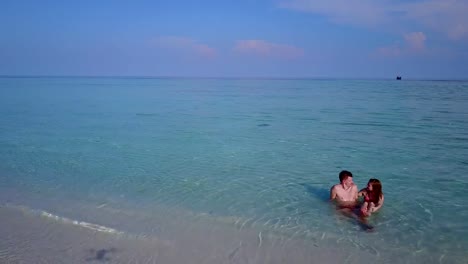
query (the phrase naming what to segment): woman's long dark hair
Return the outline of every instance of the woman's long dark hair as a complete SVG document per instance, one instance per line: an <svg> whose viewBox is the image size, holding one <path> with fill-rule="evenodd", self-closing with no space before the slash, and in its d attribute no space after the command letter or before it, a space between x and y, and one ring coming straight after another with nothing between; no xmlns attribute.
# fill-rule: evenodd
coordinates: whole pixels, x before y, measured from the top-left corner
<svg viewBox="0 0 468 264"><path fill-rule="evenodd" d="M369 195L370 200L376 204L378 203L382 196L383 195L381 182L377 179L373 178L371 178L368 183L372 185L372 190Z"/></svg>

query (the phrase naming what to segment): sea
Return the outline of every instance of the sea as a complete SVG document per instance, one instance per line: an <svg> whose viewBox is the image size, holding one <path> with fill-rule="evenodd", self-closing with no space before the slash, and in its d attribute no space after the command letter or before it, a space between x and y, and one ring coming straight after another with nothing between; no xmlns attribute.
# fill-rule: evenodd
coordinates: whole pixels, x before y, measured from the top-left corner
<svg viewBox="0 0 468 264"><path fill-rule="evenodd" d="M468 81L434 80L261 79L211 78L88 77L0 77L0 207L9 208L0 215L5 220L10 210L18 210L35 221L46 221L50 233L39 230L41 244L46 245L59 238L50 230L73 230L77 236L86 230L126 239L163 241L173 254L165 256L166 262L217 263L468 263ZM339 183L338 175L341 170L351 171L358 189L364 188L371 177L381 181L385 198L384 207L367 219L373 230L367 230L358 218L343 214L329 201L330 186ZM12 236L2 238L9 246L0 250L0 262L12 257L21 258L23 243L15 240L15 230L0 221L0 229L8 229ZM120 251L116 249L98 253L95 260L109 260ZM66 254L76 254L75 262L80 262L81 252L57 251L56 260L65 260ZM133 263L151 263L146 255L133 255Z"/></svg>

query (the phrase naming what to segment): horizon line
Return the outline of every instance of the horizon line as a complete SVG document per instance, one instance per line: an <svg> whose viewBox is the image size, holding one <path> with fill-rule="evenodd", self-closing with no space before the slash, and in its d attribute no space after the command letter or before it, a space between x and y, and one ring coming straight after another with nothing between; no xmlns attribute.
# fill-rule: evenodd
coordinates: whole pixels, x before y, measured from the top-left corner
<svg viewBox="0 0 468 264"><path fill-rule="evenodd" d="M396 80L396 75L394 78L374 77L341 77L319 76L312 77L312 76L281 76L276 77L268 76L193 76L171 75L24 75L20 74L16 75L0 75L0 78L111 78L134 79L204 79L249 80ZM433 79L420 77L410 78L403 78L399 81L409 80L410 81L468 81L468 78L455 77L449 78L437 78Z"/></svg>

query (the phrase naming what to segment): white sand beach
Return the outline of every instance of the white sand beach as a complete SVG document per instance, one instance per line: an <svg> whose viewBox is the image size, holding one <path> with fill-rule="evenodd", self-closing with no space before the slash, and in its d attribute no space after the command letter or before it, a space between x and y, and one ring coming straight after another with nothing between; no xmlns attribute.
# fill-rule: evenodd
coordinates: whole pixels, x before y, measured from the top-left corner
<svg viewBox="0 0 468 264"><path fill-rule="evenodd" d="M7 263L165 263L337 263L373 263L377 260L376 256L358 249L354 252L346 252L340 249L322 248L314 246L309 249L301 240L293 240L281 243L247 230L234 233L224 230L212 230L208 232L201 227L191 228L189 232L181 231L174 235L174 240L132 236L124 233L101 231L75 223L62 221L42 215L33 214L20 208L6 207L0 207L1 224L0 233L0 263Z"/></svg>

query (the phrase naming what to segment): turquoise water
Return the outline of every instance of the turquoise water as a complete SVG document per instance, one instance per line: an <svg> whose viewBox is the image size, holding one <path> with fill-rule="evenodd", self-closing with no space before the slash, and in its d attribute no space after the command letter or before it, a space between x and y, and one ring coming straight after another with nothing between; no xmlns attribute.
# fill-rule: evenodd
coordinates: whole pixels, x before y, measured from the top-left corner
<svg viewBox="0 0 468 264"><path fill-rule="evenodd" d="M109 203L118 208L153 213L156 207L172 208L208 215L214 219L240 218L245 226L311 240L316 243L324 237L346 237L377 250L412 261L428 256L432 260L463 263L468 256L464 251L468 246L468 205L468 160L468 82L458 81L330 80L280 80L105 78L0 78L0 192L5 193L12 190L20 195L2 196L0 201L48 210L60 215L66 213L65 208L77 201L84 203ZM338 172L343 169L351 170L360 189L372 176L382 181L386 201L382 211L370 219L377 231L367 236L354 220L339 217L327 201L330 186L338 182ZM151 233L151 228L133 227L132 232ZM105 225L100 219L87 216L89 221Z"/></svg>

